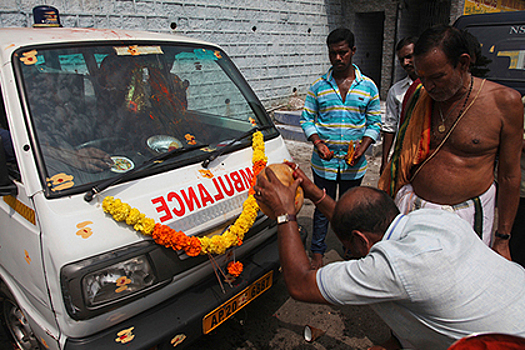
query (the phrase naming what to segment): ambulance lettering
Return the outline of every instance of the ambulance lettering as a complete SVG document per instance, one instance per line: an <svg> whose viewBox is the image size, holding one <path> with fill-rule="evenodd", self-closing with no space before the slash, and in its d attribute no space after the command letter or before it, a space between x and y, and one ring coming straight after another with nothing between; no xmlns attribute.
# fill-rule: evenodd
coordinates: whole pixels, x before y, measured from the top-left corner
<svg viewBox="0 0 525 350"><path fill-rule="evenodd" d="M213 177L210 181L199 183L197 185L175 191L170 191L167 195L154 198L151 201L159 215L159 220L163 223L172 219L182 217L194 211L223 200L234 195L236 193L241 193L249 189L253 177L252 168L248 168L234 171L228 174Z"/></svg>

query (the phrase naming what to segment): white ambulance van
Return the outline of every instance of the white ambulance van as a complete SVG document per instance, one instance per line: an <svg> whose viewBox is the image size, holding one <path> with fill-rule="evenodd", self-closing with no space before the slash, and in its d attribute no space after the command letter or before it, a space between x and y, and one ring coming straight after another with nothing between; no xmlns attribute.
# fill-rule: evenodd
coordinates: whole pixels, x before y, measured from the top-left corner
<svg viewBox="0 0 525 350"><path fill-rule="evenodd" d="M0 276L4 322L17 347L24 349L144 349L183 348L202 335L207 334L273 285L279 270L276 223L259 212L254 223L241 229L248 231L232 243L220 238L237 223L247 197L254 171L253 133L263 133L264 154L272 164L291 159L283 140L256 95L224 51L216 45L176 35L116 30L49 28L0 29L0 79L1 99L0 128L4 136L0 147ZM184 243L156 243L148 228L155 224ZM208 255L185 249L193 237L209 237Z"/></svg>

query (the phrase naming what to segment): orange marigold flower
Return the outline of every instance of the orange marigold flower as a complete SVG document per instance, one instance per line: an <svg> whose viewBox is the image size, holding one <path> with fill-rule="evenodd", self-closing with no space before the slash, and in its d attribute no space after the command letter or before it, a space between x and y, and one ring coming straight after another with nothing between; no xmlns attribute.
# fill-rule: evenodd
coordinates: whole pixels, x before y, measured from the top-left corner
<svg viewBox="0 0 525 350"><path fill-rule="evenodd" d="M189 245L190 241L190 237L186 236L183 232L177 230L174 236L172 236L172 248L176 250L183 250Z"/></svg>
<svg viewBox="0 0 525 350"><path fill-rule="evenodd" d="M185 251L188 256L193 256L191 257L197 256L200 254L202 249L200 241L197 237L192 236L189 240L189 244L185 249Z"/></svg>
<svg viewBox="0 0 525 350"><path fill-rule="evenodd" d="M229 274L235 277L237 277L242 273L243 269L243 264L240 262L236 262L232 261L227 265L227 269Z"/></svg>

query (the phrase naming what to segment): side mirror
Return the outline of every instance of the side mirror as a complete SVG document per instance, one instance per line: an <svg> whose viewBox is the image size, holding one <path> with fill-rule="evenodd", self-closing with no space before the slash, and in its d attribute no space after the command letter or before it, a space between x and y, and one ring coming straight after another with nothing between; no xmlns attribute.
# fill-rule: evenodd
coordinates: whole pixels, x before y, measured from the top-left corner
<svg viewBox="0 0 525 350"><path fill-rule="evenodd" d="M0 196L6 196L11 195L16 197L18 193L18 190L16 185L9 176L5 152L1 137L0 138Z"/></svg>

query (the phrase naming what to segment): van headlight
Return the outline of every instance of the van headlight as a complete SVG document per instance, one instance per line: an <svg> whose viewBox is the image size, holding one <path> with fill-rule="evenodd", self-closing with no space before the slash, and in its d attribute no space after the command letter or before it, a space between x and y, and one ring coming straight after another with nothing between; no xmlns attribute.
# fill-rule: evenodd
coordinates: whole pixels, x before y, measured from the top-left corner
<svg viewBox="0 0 525 350"><path fill-rule="evenodd" d="M153 285L156 281L156 277L150 264L146 256L142 255L115 264L93 272L84 277L82 283L82 288L85 302L87 307L91 307L103 304L133 294Z"/></svg>
<svg viewBox="0 0 525 350"><path fill-rule="evenodd" d="M76 320L86 320L130 303L163 287L171 282L174 271L183 270L175 251L169 251L150 240L146 240L68 264L62 267L60 273L60 280L64 303L69 316ZM162 266L160 272L158 266Z"/></svg>

